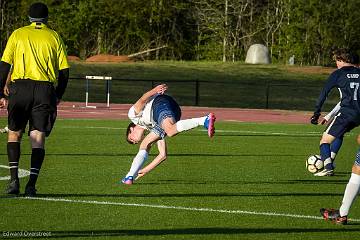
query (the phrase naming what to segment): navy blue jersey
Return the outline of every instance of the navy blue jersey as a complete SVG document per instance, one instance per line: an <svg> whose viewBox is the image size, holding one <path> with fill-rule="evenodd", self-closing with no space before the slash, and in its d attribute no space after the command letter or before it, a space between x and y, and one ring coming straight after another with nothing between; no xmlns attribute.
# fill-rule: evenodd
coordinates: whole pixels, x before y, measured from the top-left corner
<svg viewBox="0 0 360 240"><path fill-rule="evenodd" d="M345 66L333 72L329 77L326 83L321 92L316 104L315 109L315 113L320 113L322 106L331 90L336 87L340 91L341 105L341 112L345 111L352 114L360 115L360 69L356 67L352 66Z"/></svg>

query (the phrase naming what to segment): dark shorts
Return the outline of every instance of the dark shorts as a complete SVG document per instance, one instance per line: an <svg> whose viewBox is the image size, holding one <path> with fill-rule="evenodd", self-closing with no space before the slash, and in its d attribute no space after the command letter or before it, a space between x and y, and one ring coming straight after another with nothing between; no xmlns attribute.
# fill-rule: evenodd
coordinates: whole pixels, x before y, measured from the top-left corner
<svg viewBox="0 0 360 240"><path fill-rule="evenodd" d="M354 164L360 167L360 149L359 149L356 155L356 156Z"/></svg>
<svg viewBox="0 0 360 240"><path fill-rule="evenodd" d="M181 110L179 106L175 100L171 97L167 95L158 95L154 100L152 105L153 117L154 121L159 125L161 126L163 120L167 118L172 118L176 122L180 120L181 116Z"/></svg>
<svg viewBox="0 0 360 240"><path fill-rule="evenodd" d="M176 122L180 120L181 116L181 110L179 106L175 100L171 97L167 95L160 95L155 98L153 102L152 107L153 118L156 123L156 125L152 130L155 134L159 136L163 139L166 135L165 131L161 128L161 125L163 121L167 118L171 118Z"/></svg>
<svg viewBox="0 0 360 240"><path fill-rule="evenodd" d="M360 125L360 116L356 113L347 114L346 112L340 112L335 116L333 120L328 126L325 131L327 133L335 137L342 137L345 133L350 131L354 128Z"/></svg>
<svg viewBox="0 0 360 240"><path fill-rule="evenodd" d="M8 128L13 131L25 130L27 123L29 123L29 132L33 130L37 130L41 132L45 132L46 136L49 136L56 120L57 112L56 95L55 90L52 84L47 82L34 81L30 80L17 80L9 86L10 95L9 93L8 112Z"/></svg>

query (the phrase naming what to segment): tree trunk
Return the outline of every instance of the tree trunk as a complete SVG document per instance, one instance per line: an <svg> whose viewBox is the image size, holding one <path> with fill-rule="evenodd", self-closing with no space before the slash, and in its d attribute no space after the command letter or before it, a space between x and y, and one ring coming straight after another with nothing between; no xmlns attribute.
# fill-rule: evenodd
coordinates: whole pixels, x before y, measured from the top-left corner
<svg viewBox="0 0 360 240"><path fill-rule="evenodd" d="M226 55L227 39L227 35L228 29L227 31L228 25L228 0L225 0L225 4L224 19L224 28L223 45L223 62L226 62Z"/></svg>

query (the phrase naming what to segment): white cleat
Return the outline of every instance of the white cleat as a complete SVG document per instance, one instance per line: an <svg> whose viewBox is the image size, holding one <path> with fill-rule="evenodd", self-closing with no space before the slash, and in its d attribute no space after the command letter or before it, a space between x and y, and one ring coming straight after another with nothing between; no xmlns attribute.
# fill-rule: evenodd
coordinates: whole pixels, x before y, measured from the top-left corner
<svg viewBox="0 0 360 240"><path fill-rule="evenodd" d="M329 170L331 169L323 169L323 170L313 174L315 175L313 176L321 176L319 177L326 176L332 176L334 175L334 171L333 169Z"/></svg>

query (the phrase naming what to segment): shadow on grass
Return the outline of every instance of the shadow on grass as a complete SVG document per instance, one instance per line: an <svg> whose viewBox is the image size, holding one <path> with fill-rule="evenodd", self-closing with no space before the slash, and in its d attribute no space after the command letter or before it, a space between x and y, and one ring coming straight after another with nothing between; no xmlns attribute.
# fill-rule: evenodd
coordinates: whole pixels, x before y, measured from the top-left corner
<svg viewBox="0 0 360 240"><path fill-rule="evenodd" d="M246 153L242 154L232 154L234 153L224 154L202 153L179 153L171 154L171 153L167 155L169 156L182 157L271 157L275 156L284 157L304 157L304 155L302 154L278 154L280 153L272 154L250 154ZM90 157L127 157L132 158L136 155L135 151L134 153L119 153L99 152L97 153L47 153L46 156L68 156L75 157L79 156L79 157L83 156ZM21 155L25 156L31 156L31 154L27 153ZM0 154L0 156L4 156L7 157L7 154ZM150 156L155 156L158 154L150 154ZM72 160L74 159L70 159L68 160Z"/></svg>
<svg viewBox="0 0 360 240"><path fill-rule="evenodd" d="M360 232L360 229L346 228L339 226L338 227L318 229L319 228L223 228L219 227L207 228L189 228L167 229L132 229L110 230L90 230L68 231L50 231L52 235L45 238L65 238L74 237L72 238L81 237L105 237L128 236L166 236L168 239L177 235L179 236L194 237L201 235L230 235L255 234L259 237L266 234L285 234L284 237L290 234L302 234L317 233L331 233L336 234L355 233Z"/></svg>
<svg viewBox="0 0 360 240"><path fill-rule="evenodd" d="M320 137L322 133L306 134L295 134L297 133L291 134L274 133L264 134L255 134L257 133L251 134L238 134L234 133L234 134L217 133L216 136L218 137L222 136L220 137L274 137L278 138L282 137L283 138L316 138L316 139ZM196 134L191 134L194 135L198 135ZM197 136L201 136L200 134Z"/></svg>
<svg viewBox="0 0 360 240"><path fill-rule="evenodd" d="M88 197L113 198L187 198L192 197L196 198L203 197L215 197L219 198L228 197L261 197L259 198L268 197L318 197L343 196L343 193L270 193L250 193L252 192L236 193L220 192L218 193L181 193L183 194L175 193L161 193L157 194L151 193L146 193L142 194L136 193L131 193L125 194L121 193L117 194L109 193L61 193L37 194L37 197L46 198L65 198L69 197L84 198ZM0 197L1 198L7 198L6 196Z"/></svg>
<svg viewBox="0 0 360 240"><path fill-rule="evenodd" d="M169 198L210 197L261 197L259 198L268 197L339 197L343 196L343 192L319 192L315 191L311 192L233 192L197 193L153 193L145 193L141 194L137 193L128 193L124 194L122 190L121 193L53 193L38 193L37 196L46 198L47 197L55 198L76 197L84 198L88 197L113 198L127 198L131 197L138 198L158 198L165 197ZM331 176L331 179L326 179L322 178L316 181L312 180L293 180L271 181L195 181L185 181L182 179L171 179L161 180L154 182L139 182L135 185L143 186L150 185L184 185L182 184L189 185L189 184L196 185L210 185L208 186L217 185L258 185L262 186L266 184L273 185L305 185L303 184L316 185L329 184L333 185L335 184L344 185L349 181L334 179ZM132 187L126 185L118 184L119 190L121 190ZM0 200L17 196L5 195L0 195ZM118 189L114 189L115 192Z"/></svg>

